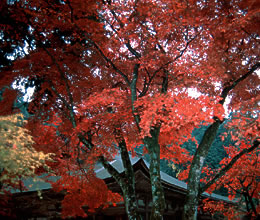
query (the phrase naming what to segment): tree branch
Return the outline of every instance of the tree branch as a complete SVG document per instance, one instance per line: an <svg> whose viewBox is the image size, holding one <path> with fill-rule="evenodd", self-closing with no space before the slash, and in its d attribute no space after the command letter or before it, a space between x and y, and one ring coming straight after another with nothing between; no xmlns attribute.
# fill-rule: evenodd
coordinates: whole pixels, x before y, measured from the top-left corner
<svg viewBox="0 0 260 220"><path fill-rule="evenodd" d="M113 176L120 186L123 185L123 179L120 175L118 171L103 157L105 156L99 156L98 158L100 162L101 162L103 166L111 175L112 176ZM85 136L84 138L84 135L80 135L80 133L78 136L81 142L90 149L94 146L91 142L92 141L87 140Z"/></svg>
<svg viewBox="0 0 260 220"><path fill-rule="evenodd" d="M181 50L180 54L176 56L173 60L171 60L164 64L156 70L154 72L150 78L149 76L149 80L144 88L144 89L139 95L139 97L141 97L145 95L148 90L151 83L154 78L158 72L164 69L170 64L176 61L183 55L185 51L188 47L191 42L197 37L197 35L194 37L186 43L185 48L182 50Z"/></svg>
<svg viewBox="0 0 260 220"><path fill-rule="evenodd" d="M218 174L216 174L214 178L208 182L205 186L201 187L199 191L200 191L200 194L204 192L205 191L220 178L225 175L226 172L232 168L232 167L236 162L239 159L244 155L247 153L249 153L256 149L259 145L260 143L259 139L256 139L253 143L253 145L249 148L243 150L233 158L232 159L225 167L220 170Z"/></svg>
<svg viewBox="0 0 260 220"><path fill-rule="evenodd" d="M219 103L223 105L227 96L228 96L228 93L233 89L241 82L247 78L249 76L256 70L260 67L260 63L256 63L247 73L243 75L232 83L231 85L224 88L221 94L222 99Z"/></svg>
<svg viewBox="0 0 260 220"><path fill-rule="evenodd" d="M184 53L188 47L191 42L197 37L197 35L190 39L187 43L186 42L185 48L181 50L180 54L176 56L173 60L171 60L164 64L159 68L156 70L155 71L151 78L154 78L157 73L161 70L168 66L170 64L178 60Z"/></svg>
<svg viewBox="0 0 260 220"><path fill-rule="evenodd" d="M201 170L204 164L205 159L208 153L208 151L212 144L215 138L220 125L220 124L224 122L214 116L214 121L211 126L208 127L203 136L202 140L197 149L192 161L191 168L189 169L194 170L189 172L188 182L188 186L192 188L193 188L195 183L193 183L195 180L192 173L196 170ZM259 63L253 66L249 71L238 79L233 82L230 86L224 88L221 95L222 99L219 103L223 105L227 96L230 91L234 88L242 81L252 74L259 67ZM194 180L190 180L190 178L192 179Z"/></svg>
<svg viewBox="0 0 260 220"><path fill-rule="evenodd" d="M87 38L94 46L99 52L104 59L108 62L117 73L123 77L126 83L130 86L130 82L127 76L128 75L126 75L118 68L116 66L112 61L112 60L107 57L103 52L99 46L93 41L91 39Z"/></svg>
<svg viewBox="0 0 260 220"><path fill-rule="evenodd" d="M129 184L134 187L135 185L135 181L133 168L131 162L127 148L125 140L120 129L115 129L114 133L118 142L118 145L120 150L120 154L122 161L124 167L125 175L124 177L119 176L121 180L117 180L119 184L122 184L124 180ZM122 190L124 187L125 186L122 186Z"/></svg>
<svg viewBox="0 0 260 220"><path fill-rule="evenodd" d="M128 42L125 44L128 49L135 57L139 59L140 57L141 59L141 54L139 53L133 48L132 47L130 44L130 43L129 39Z"/></svg>
<svg viewBox="0 0 260 220"><path fill-rule="evenodd" d="M112 61L112 60L107 57L101 49L92 39L88 37L84 31L80 29L78 25L74 23L75 27L82 33L86 40L90 42L98 51L106 62L110 64L115 71L124 78L125 82L130 86L130 82L127 76L128 75L126 75L117 67L116 66Z"/></svg>
<svg viewBox="0 0 260 220"><path fill-rule="evenodd" d="M123 182L121 177L118 171L103 157L105 156L101 156L100 155L99 160L102 164L104 168L108 171L111 176L113 176L120 186L123 185Z"/></svg>
<svg viewBox="0 0 260 220"><path fill-rule="evenodd" d="M130 85L131 93L131 97L132 113L133 115L138 129L140 133L141 129L139 125L140 120L140 116L136 114L135 107L134 108L134 103L137 99L136 89L136 85L138 77L138 70L140 66L140 64L135 64L133 73L133 77Z"/></svg>
<svg viewBox="0 0 260 220"><path fill-rule="evenodd" d="M162 87L161 92L165 94L167 93L168 85L168 74L169 74L167 70L165 68L164 71L165 74L163 78Z"/></svg>
<svg viewBox="0 0 260 220"><path fill-rule="evenodd" d="M73 127L76 127L76 123L75 116L73 109L73 99L68 82L66 77L60 66L53 55L48 51L46 47L43 46L44 51L46 52L53 62L57 68L59 72L61 77L65 84L67 94L69 98L69 103L65 102L67 103L66 105L69 109L71 120ZM56 95L58 94L57 90L55 91ZM63 102L66 99L62 99Z"/></svg>

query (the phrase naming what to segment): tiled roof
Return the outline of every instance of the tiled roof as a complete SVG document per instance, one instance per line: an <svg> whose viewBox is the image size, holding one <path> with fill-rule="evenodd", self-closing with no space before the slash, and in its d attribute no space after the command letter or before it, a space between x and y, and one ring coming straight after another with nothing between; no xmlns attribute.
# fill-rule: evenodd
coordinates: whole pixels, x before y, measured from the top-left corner
<svg viewBox="0 0 260 220"><path fill-rule="evenodd" d="M186 183L175 178L161 171L160 173L162 182L164 182L180 189L187 190L187 185ZM205 192L201 195L205 198L206 197L215 200L221 200L226 202L233 203L237 201L235 200L231 201L227 198L229 197L222 196L214 193L210 194ZM116 157L115 160L111 161L110 163L113 167L117 169L119 173L122 173L124 170L122 161L120 157ZM98 178L105 179L109 178L112 176L106 171L107 170L103 167L95 171ZM144 164L146 165L147 169L149 169L150 165L147 161L142 158L134 157L132 158L131 156L131 162L134 167L136 163L137 164L138 161L143 160Z"/></svg>
<svg viewBox="0 0 260 220"><path fill-rule="evenodd" d="M186 183L175 178L161 171L160 173L161 175L161 179L163 183L168 184L175 188L180 189L186 192L187 188L187 184ZM51 188L51 184L48 183L43 181L34 182L33 183L31 179L27 179L25 182L25 186L27 186L27 187L31 185L31 187L29 187L29 191L34 191L38 190L49 189ZM237 202L235 200L231 201L226 197L213 193L211 194L203 192L202 196L205 197L215 200L220 200L231 203ZM121 156L116 156L114 160L109 163L120 173L124 173L124 169L122 161L120 157ZM103 167L99 165L95 171L96 172L96 176L101 179L106 179L111 178L111 176L104 167ZM146 166L145 168L149 170L150 165L147 161L142 158L136 157L130 157L131 162L134 168L139 161L139 163L144 162L142 163ZM55 181L55 177L51 177L54 179L51 179Z"/></svg>

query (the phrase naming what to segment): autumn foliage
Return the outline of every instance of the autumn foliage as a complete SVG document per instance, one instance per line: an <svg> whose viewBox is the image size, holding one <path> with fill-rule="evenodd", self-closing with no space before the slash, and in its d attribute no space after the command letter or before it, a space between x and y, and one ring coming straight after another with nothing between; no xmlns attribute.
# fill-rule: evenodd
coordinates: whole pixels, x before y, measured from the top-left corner
<svg viewBox="0 0 260 220"><path fill-rule="evenodd" d="M85 216L82 206L88 206L91 211L99 207L103 207L120 200L119 196L108 190L102 181L96 178L93 171L96 162L101 161L109 167L105 161L111 161L116 154L130 151L134 154L135 147L141 144L145 145L144 153L150 154L153 169L150 173L152 185L158 186L153 193L153 203L164 204L160 183L160 169L158 164L159 158L166 158L176 163L188 165L189 169L180 175L188 181L187 205L184 211L190 219L195 212L203 184L199 183L214 180L206 190L212 191L216 183L223 184L229 188L230 195L235 195L235 191L250 185L249 193L256 197L259 187L253 179L258 176L256 149L259 144L259 59L259 3L255 1L170 1L166 0L156 1L127 1L71 0L59 1L39 0L22 1L1 4L0 9L4 19L0 24L1 30L1 58L4 62L1 66L0 88L11 86L3 92L4 107L1 111L2 116L17 110L13 105L18 87L10 87L15 83L26 88L35 88L27 111L32 115L27 125L34 139L36 151L55 154L50 164L53 174L62 177L53 185L56 190L66 189L68 193L63 202L63 216ZM203 168L205 159L219 127L228 116L234 114L227 125L238 145L226 148L229 157L222 161L222 167L215 173ZM208 126L201 142L197 144L196 154L193 158L181 145L192 138L192 131L202 125ZM225 168L243 150L243 155L218 178L214 179L215 174ZM153 207L154 219L160 219L164 211L163 207ZM131 176L131 168L127 167L127 156L123 158L126 174ZM75 202L71 214L67 208L71 200ZM122 179L118 178L121 187L127 186ZM254 116L248 117L250 111ZM238 183L242 179L243 186Z"/></svg>
<svg viewBox="0 0 260 220"><path fill-rule="evenodd" d="M23 185L22 181L29 177L34 179L36 181L38 178L35 173L38 168L44 168L48 172L49 168L46 162L51 160L51 153L44 153L40 151L36 151L32 146L34 142L28 130L22 127L25 121L22 114L15 114L17 115L3 116L0 117L0 133L1 137L0 144L0 162L1 160L0 170L1 192L12 190L16 189L23 190Z"/></svg>

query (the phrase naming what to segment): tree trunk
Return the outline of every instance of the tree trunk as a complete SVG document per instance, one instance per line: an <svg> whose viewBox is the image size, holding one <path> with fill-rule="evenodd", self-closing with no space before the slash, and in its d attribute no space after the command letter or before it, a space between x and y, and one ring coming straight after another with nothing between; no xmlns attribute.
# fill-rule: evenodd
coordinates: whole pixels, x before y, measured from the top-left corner
<svg viewBox="0 0 260 220"><path fill-rule="evenodd" d="M125 205L125 209L129 220L141 220L141 218L137 211L137 201L135 191L135 185L133 181L134 180L134 176L132 177L130 177L126 175L123 178L112 165L103 158L105 157L100 157L100 160L107 171L110 173L120 186L121 189L123 193L123 196ZM130 179L130 181L127 180Z"/></svg>
<svg viewBox="0 0 260 220"><path fill-rule="evenodd" d="M201 173L206 157L213 142L216 136L220 124L224 121L220 121L217 117L214 117L215 121L212 125L208 127L204 134L201 142L199 145L193 158L189 173L188 180L187 190L188 190L186 197L184 206L183 219L186 220L195 220L197 217L197 210L200 194L203 192L200 192L200 181ZM230 91L234 89L241 82L254 73L254 71L258 69L260 65L258 62L246 73L236 80L230 85L224 88L221 95L222 100L219 101L220 104L223 105ZM259 144L256 140L255 144ZM233 165L231 164L230 168ZM235 162L236 160L232 161Z"/></svg>
<svg viewBox="0 0 260 220"><path fill-rule="evenodd" d="M210 126L209 126L205 132L201 142L193 158L189 173L188 179L187 190L188 191L186 197L184 207L183 216L183 220L196 220L197 218L197 210L199 202L200 192L200 181L201 173L204 163L205 160L210 148L216 136L219 127L221 123L221 121L217 120Z"/></svg>
<svg viewBox="0 0 260 220"><path fill-rule="evenodd" d="M122 181L123 183L121 186L124 195L125 207L127 215L129 220L141 220L141 216L137 213L137 201L135 187L135 178L133 169L130 158L129 159L129 154L127 150L126 144L124 140L121 140L121 142L119 142L119 145L121 156L122 161L124 166L125 174L124 180Z"/></svg>
<svg viewBox="0 0 260 220"><path fill-rule="evenodd" d="M160 171L160 147L158 143L159 128L153 128L155 129L151 129L150 134L151 132L151 137L146 137L144 138L144 142L148 148L149 153L151 161L150 162L150 176L152 195L152 199L153 203L151 216L150 219L153 220L159 220L163 219L163 215L165 207L165 200L164 195L163 188L161 184Z"/></svg>
<svg viewBox="0 0 260 220"><path fill-rule="evenodd" d="M125 185L121 187L121 188L123 192L125 207L126 212L129 220L141 220L141 217L137 211L137 202L136 195L133 193L132 193L134 189L133 188L131 185Z"/></svg>

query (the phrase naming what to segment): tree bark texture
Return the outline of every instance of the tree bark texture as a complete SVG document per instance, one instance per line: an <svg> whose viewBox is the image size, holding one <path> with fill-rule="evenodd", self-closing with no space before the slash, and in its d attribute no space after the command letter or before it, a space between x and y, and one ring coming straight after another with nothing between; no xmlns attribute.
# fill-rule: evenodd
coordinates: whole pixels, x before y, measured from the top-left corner
<svg viewBox="0 0 260 220"><path fill-rule="evenodd" d="M135 181L133 173L133 169L130 160L129 156L127 151L127 156L129 158L124 161L130 161L130 165L128 162L123 162L127 164L127 168L124 169L129 171L125 172L125 176L121 176L116 169L103 158L101 157L100 162L101 160L102 164L105 168L115 179L119 185L123 193L123 196L125 205L125 209L129 220L141 220L141 216L138 214L137 209L137 200L135 190ZM126 155L124 153L123 157L121 153L122 160ZM132 177L131 175L132 172Z"/></svg>
<svg viewBox="0 0 260 220"><path fill-rule="evenodd" d="M148 137L148 136L144 138L144 142L146 145L148 149L151 161L150 162L150 178L152 190L152 200L153 202L151 215L150 219L153 220L159 220L163 219L163 215L165 208L165 200L163 188L161 183L160 172L160 146L158 142L159 130L161 129L157 128L154 128L150 130L151 137Z"/></svg>
<svg viewBox="0 0 260 220"><path fill-rule="evenodd" d="M123 179L124 184L122 184L121 188L123 192L124 196L125 206L126 211L129 220L141 220L141 216L137 213L137 201L135 187L135 178L133 169L130 158L129 159L129 154L127 150L126 144L124 140L122 140L119 144L120 151L121 155L121 158L124 166L125 174L124 181Z"/></svg>
<svg viewBox="0 0 260 220"><path fill-rule="evenodd" d="M187 189L187 193L184 206L183 219L184 220L196 220L197 218L197 209L199 201L200 193L200 181L201 173L206 157L213 142L216 136L219 127L221 123L217 118L216 121L210 126L206 130L202 140L198 147L193 159L192 162L189 173L188 180Z"/></svg>

